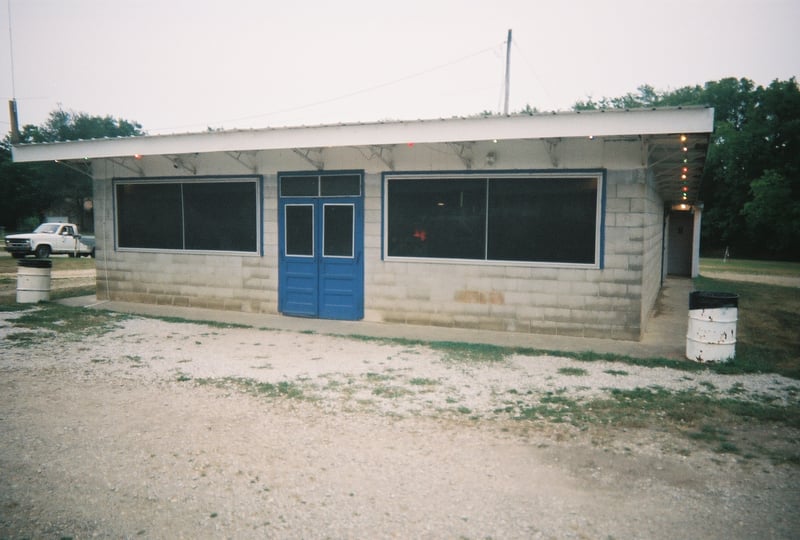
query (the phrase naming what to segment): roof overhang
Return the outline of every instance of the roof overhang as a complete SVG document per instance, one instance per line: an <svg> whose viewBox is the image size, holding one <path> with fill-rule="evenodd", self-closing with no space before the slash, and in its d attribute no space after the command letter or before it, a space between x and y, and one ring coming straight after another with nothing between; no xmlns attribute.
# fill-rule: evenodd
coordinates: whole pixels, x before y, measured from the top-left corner
<svg viewBox="0 0 800 540"><path fill-rule="evenodd" d="M15 145L11 150L15 162L65 161L155 155L175 155L197 153L320 148L377 145L440 143L590 137L639 137L647 152L646 161L652 167L662 196L675 193L678 197L664 197L667 202L681 201L682 168L690 162L689 179L691 201L695 200L710 135L713 130L714 109L702 107L614 110L552 113L546 114L501 116L291 127L84 140L52 143ZM685 141L677 141L680 136L686 137Z"/></svg>

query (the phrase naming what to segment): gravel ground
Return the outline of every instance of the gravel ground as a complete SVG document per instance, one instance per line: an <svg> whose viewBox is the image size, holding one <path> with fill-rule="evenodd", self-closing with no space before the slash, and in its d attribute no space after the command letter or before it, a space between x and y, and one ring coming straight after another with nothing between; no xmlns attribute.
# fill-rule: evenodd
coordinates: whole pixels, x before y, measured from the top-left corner
<svg viewBox="0 0 800 540"><path fill-rule="evenodd" d="M775 375L728 376L550 357L515 356L499 362L466 361L426 347L290 332L213 326L120 316L116 331L75 341L56 339L45 331L31 341L7 338L25 330L14 326L15 313L0 314L0 538L792 538L800 528L800 467L716 452L660 427L625 429L513 420L506 407L550 394L581 400L606 395L613 388L662 387L797 404L799 382ZM797 433L780 434L796 442Z"/></svg>

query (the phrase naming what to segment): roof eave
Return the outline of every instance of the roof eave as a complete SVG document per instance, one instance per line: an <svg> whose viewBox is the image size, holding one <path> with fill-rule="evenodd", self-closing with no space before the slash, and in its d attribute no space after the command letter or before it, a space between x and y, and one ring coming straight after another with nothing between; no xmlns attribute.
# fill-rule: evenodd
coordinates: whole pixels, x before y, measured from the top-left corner
<svg viewBox="0 0 800 540"><path fill-rule="evenodd" d="M41 144L18 145L11 148L15 162L61 161L143 155L173 155L194 153L267 150L423 143L464 142L468 141L620 136L683 133L710 133L713 129L713 108L634 109L627 111L597 111L505 116L330 125L242 130L75 141Z"/></svg>

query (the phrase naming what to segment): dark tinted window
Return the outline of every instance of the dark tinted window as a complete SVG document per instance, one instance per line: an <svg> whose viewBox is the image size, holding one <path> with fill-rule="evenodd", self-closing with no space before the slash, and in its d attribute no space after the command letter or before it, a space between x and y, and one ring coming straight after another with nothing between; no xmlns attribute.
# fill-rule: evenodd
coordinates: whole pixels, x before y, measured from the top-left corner
<svg viewBox="0 0 800 540"><path fill-rule="evenodd" d="M258 216L259 200L257 182L253 180L241 181L120 182L116 185L117 239L119 248L133 248L252 252L258 252Z"/></svg>
<svg viewBox="0 0 800 540"><path fill-rule="evenodd" d="M319 176L286 176L280 178L280 195L285 197L296 196L319 196Z"/></svg>
<svg viewBox="0 0 800 540"><path fill-rule="evenodd" d="M195 250L257 251L256 204L256 184L252 182L226 182L222 183L183 184L184 206L184 217L186 233L185 248Z"/></svg>
<svg viewBox="0 0 800 540"><path fill-rule="evenodd" d="M141 183L139 184L124 184L116 186L117 202L116 200L118 241L120 247L145 248L182 249L183 245L181 206L181 184L173 184L153 183L149 184Z"/></svg>
<svg viewBox="0 0 800 540"><path fill-rule="evenodd" d="M388 254L394 256L477 259L484 259L486 179L442 179L422 180L390 180L388 190L388 221L389 231Z"/></svg>
<svg viewBox="0 0 800 540"><path fill-rule="evenodd" d="M321 177L321 196L360 196L361 179L360 175L327 175Z"/></svg>
<svg viewBox="0 0 800 540"><path fill-rule="evenodd" d="M354 206L349 204L336 205L327 203L324 207L324 217L323 252L324 256L353 257L353 248Z"/></svg>
<svg viewBox="0 0 800 540"><path fill-rule="evenodd" d="M285 251L286 255L297 256L313 256L314 236L313 209L313 205L285 205Z"/></svg>
<svg viewBox="0 0 800 540"><path fill-rule="evenodd" d="M597 181L593 178L543 178L539 179L513 179L491 180L489 193L488 250L488 260L594 263L597 192Z"/></svg>
<svg viewBox="0 0 800 540"><path fill-rule="evenodd" d="M387 256L585 264L596 264L598 208L599 176L573 176L555 177L542 175L516 176L505 177L403 178L388 178L386 188Z"/></svg>

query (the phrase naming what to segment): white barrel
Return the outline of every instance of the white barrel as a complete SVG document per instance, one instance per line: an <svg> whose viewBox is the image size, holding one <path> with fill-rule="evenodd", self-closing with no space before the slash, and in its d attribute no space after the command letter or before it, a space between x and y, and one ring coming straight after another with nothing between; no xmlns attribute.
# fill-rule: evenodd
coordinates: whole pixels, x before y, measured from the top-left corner
<svg viewBox="0 0 800 540"><path fill-rule="evenodd" d="M39 259L27 260L23 259L18 262L17 283L17 294L16 299L17 303L35 303L41 301L49 301L50 297L51 283L51 275L52 261Z"/></svg>
<svg viewBox="0 0 800 540"><path fill-rule="evenodd" d="M735 358L735 349L738 314L738 295L731 293L707 292L698 291L691 293L686 346L686 357L691 360L702 362L724 362Z"/></svg>

